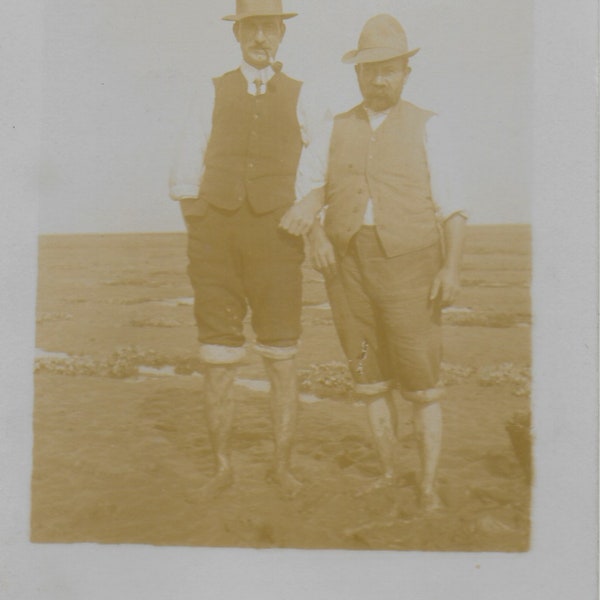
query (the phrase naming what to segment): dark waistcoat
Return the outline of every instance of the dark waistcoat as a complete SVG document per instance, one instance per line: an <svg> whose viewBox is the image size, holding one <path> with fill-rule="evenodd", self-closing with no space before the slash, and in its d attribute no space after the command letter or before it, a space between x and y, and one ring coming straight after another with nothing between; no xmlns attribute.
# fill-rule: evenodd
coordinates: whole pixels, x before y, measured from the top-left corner
<svg viewBox="0 0 600 600"><path fill-rule="evenodd" d="M372 198L375 224L379 238L388 257L404 254L428 247L439 242L439 232L431 189L425 142L425 126L432 113L401 100L392 110L384 122L372 132L365 108L360 105L346 113L336 116L331 140L327 194L328 209L326 213L325 226L327 233L340 252L345 253L351 239L361 227L368 199Z"/></svg>
<svg viewBox="0 0 600 600"><path fill-rule="evenodd" d="M246 80L239 69L214 80L215 98L211 133L204 159L205 169L200 188L199 201L227 210L236 210L247 199L254 211L260 214L291 205L295 198L295 178L302 146L300 127L297 118L297 106L301 83L281 73L274 75L267 85L266 92L258 97L248 94Z"/></svg>

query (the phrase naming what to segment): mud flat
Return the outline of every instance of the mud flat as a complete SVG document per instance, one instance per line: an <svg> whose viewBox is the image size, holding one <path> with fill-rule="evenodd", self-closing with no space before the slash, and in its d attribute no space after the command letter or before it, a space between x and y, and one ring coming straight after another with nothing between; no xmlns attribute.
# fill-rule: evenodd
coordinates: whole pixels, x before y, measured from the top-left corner
<svg viewBox="0 0 600 600"><path fill-rule="evenodd" d="M295 470L305 486L295 498L286 498L266 478L273 445L268 406L268 393L260 360L250 352L240 371L234 439L235 484L216 498L202 498L198 491L211 475L213 466L204 416L189 285L186 277L185 238L180 234L49 236L40 238L35 397L31 529L34 542L86 542L172 545L417 550L526 551L530 533L530 480L505 428L513 419L529 412L531 235L526 226L471 226L459 308L445 313L445 379L447 386L444 449L440 469L440 492L445 505L441 513L428 516L418 512L414 485L417 460L409 405L398 397L402 417L399 461L404 477L397 487L360 495L360 491L379 471L365 420L365 408L347 393L347 379L320 275L306 265L304 272L304 333L299 360L305 402L301 402L294 460Z"/></svg>

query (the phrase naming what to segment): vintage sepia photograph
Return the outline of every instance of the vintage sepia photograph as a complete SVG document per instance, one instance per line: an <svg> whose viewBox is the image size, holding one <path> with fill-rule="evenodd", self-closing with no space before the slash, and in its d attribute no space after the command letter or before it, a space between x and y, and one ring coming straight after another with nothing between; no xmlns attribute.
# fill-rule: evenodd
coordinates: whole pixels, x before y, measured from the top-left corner
<svg viewBox="0 0 600 600"><path fill-rule="evenodd" d="M8 0L3 5L0 82L4 208L0 241L0 428L0 596L11 600L176 598L276 600L450 599L515 600L598 597L598 157L597 118L598 6L590 1L488 0L145 0Z"/></svg>
<svg viewBox="0 0 600 600"><path fill-rule="evenodd" d="M55 0L46 4L36 333L33 467L31 483L31 541L37 543L93 543L216 547L485 552L528 552L531 538L532 446L531 370L533 3L528 1L445 4L437 2L245 0L226 2L109 2L80 5Z"/></svg>

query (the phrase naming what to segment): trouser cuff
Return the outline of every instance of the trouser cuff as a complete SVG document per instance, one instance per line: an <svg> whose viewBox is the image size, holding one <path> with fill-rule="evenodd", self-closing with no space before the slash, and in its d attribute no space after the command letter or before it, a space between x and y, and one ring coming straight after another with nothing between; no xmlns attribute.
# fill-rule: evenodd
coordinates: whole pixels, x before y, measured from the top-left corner
<svg viewBox="0 0 600 600"><path fill-rule="evenodd" d="M357 394L367 396L378 396L386 393L390 390L392 386L390 381L383 382L379 382L366 384L364 383L354 383L354 390Z"/></svg>
<svg viewBox="0 0 600 600"><path fill-rule="evenodd" d="M288 360L293 358L297 355L298 351L297 345L284 347L269 346L257 343L254 347L255 351L263 357L272 360Z"/></svg>
<svg viewBox="0 0 600 600"><path fill-rule="evenodd" d="M426 404L441 401L445 395L445 389L439 387L424 390L412 391L402 390L402 396L408 401L419 404Z"/></svg>
<svg viewBox="0 0 600 600"><path fill-rule="evenodd" d="M236 364L242 361L245 355L245 349L242 347L234 347L206 344L201 344L199 354L202 361L208 364L215 365L231 365Z"/></svg>

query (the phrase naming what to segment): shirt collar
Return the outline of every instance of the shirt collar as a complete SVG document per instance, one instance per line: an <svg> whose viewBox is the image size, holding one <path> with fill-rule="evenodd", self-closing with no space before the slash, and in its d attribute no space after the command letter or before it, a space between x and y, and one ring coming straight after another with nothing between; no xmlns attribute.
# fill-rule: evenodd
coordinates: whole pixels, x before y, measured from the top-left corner
<svg viewBox="0 0 600 600"><path fill-rule="evenodd" d="M241 67L241 71L248 83L251 84L255 82L256 80L260 80L262 84L267 84L274 75L275 73L270 65L262 69L258 69L249 64L246 61L242 61Z"/></svg>
<svg viewBox="0 0 600 600"><path fill-rule="evenodd" d="M388 116L392 110L393 106L383 111L375 111L369 108L365 105L363 105L369 119L382 119Z"/></svg>

